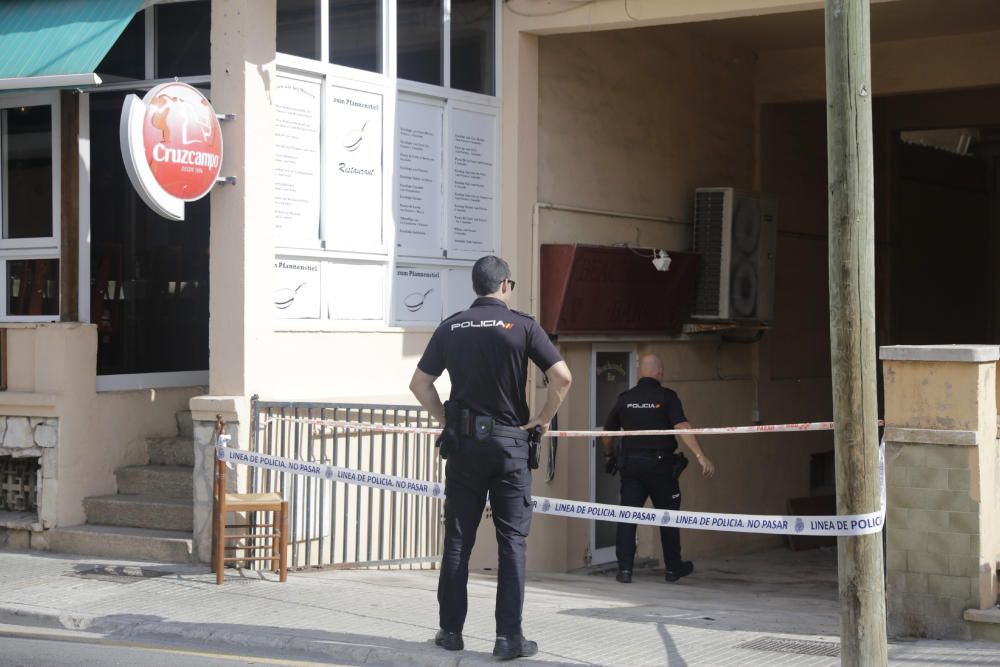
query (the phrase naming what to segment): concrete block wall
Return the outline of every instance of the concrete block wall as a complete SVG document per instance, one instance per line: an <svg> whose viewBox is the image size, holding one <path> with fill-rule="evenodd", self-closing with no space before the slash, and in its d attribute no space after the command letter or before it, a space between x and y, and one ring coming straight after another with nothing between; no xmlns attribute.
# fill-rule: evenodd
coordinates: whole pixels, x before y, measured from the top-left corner
<svg viewBox="0 0 1000 667"><path fill-rule="evenodd" d="M990 608L997 602L998 586L996 570L1000 547L1000 492L998 464L996 366L1000 351L997 346L897 346L881 348L885 391L887 515L886 526L887 613L890 635L958 639L970 639L974 633L965 618L965 610Z"/></svg>
<svg viewBox="0 0 1000 667"><path fill-rule="evenodd" d="M971 477L978 461L975 448L969 446L891 442L887 446L887 499L888 505L886 555L887 559L890 635L968 638L969 631L962 617L964 610L979 605L979 502L971 496Z"/></svg>

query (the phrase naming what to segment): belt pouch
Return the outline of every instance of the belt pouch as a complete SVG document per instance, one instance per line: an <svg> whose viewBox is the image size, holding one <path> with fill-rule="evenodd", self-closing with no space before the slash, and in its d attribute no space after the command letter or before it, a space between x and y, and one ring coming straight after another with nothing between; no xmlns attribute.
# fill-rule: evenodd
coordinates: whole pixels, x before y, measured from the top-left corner
<svg viewBox="0 0 1000 667"><path fill-rule="evenodd" d="M471 423L471 412L467 409L461 409L458 423L458 429L457 433L461 436L468 436L473 434Z"/></svg>
<svg viewBox="0 0 1000 667"><path fill-rule="evenodd" d="M474 426L473 436L478 440L481 441L488 439L493 433L493 428L494 422L492 417L488 416L476 415L473 420Z"/></svg>

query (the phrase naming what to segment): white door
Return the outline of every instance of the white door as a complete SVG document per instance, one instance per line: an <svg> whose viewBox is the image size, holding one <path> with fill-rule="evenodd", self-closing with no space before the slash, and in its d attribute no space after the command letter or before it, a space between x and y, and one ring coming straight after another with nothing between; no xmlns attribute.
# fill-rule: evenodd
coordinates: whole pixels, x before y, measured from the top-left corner
<svg viewBox="0 0 1000 667"><path fill-rule="evenodd" d="M611 345L593 346L590 391L591 395L591 422L594 428L601 429L619 394L631 387L636 381L636 356L633 346ZM605 460L601 452L599 441L595 437L590 444L590 498L592 502L619 504L619 477L607 474L604 469ZM616 522L591 521L590 532L591 563L596 564L615 562L615 544Z"/></svg>

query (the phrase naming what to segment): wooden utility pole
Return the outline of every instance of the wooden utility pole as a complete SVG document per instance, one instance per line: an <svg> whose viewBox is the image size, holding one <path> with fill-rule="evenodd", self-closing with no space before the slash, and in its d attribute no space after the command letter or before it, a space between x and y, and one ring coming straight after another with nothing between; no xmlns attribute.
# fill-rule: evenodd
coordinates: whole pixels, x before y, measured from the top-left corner
<svg viewBox="0 0 1000 667"><path fill-rule="evenodd" d="M829 205L829 278L832 381L838 514L859 514L877 511L880 499L878 453L874 279L874 182L870 61L870 0L825 0ZM839 595L841 608L841 661L843 665L887 665L887 655L882 533L838 538Z"/></svg>

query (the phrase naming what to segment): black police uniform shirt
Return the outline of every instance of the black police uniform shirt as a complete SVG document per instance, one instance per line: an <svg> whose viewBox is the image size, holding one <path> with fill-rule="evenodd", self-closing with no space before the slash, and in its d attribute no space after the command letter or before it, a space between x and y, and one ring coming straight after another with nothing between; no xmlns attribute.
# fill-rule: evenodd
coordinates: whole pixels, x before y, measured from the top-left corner
<svg viewBox="0 0 1000 667"><path fill-rule="evenodd" d="M418 364L420 371L435 377L448 370L452 386L450 398L476 414L492 416L500 425L517 426L527 423L530 417L526 400L527 366L530 359L544 372L563 359L539 324L528 315L509 309L501 300L489 297L478 297L469 309L455 314L443 321L435 331Z"/></svg>
<svg viewBox="0 0 1000 667"><path fill-rule="evenodd" d="M682 404L675 391L662 386L655 378L641 378L635 386L620 394L604 425L605 431L670 429L687 420L683 412ZM671 452L677 449L677 439L672 435L662 436L640 436L624 437L623 442L624 451L643 449L660 449Z"/></svg>

